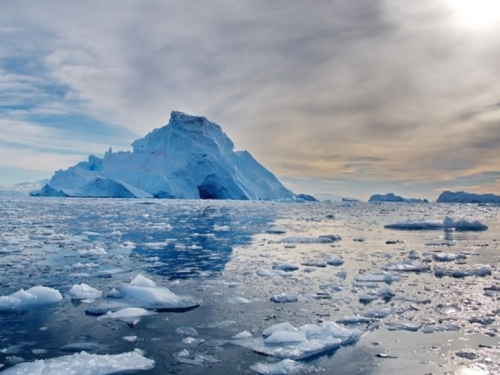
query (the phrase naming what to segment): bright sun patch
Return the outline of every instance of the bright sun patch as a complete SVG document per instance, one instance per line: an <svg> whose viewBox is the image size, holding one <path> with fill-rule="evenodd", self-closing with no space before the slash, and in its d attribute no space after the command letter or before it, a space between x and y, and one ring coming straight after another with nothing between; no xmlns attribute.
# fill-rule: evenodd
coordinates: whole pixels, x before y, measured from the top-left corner
<svg viewBox="0 0 500 375"><path fill-rule="evenodd" d="M496 0L448 0L449 7L452 9L457 19L462 25L473 28L489 28L496 25L500 22L500 1Z"/></svg>

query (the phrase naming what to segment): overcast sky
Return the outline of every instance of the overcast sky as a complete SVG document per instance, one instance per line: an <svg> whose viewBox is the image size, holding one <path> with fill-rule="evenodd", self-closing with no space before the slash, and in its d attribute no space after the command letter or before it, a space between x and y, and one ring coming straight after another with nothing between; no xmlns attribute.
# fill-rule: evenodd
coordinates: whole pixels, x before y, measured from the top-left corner
<svg viewBox="0 0 500 375"><path fill-rule="evenodd" d="M100 156L111 146L115 150L130 150L130 142L167 123L172 109L203 116L221 125L238 149L247 149L295 192L338 194L365 198L374 193L394 192L409 197L435 198L444 189L500 193L500 2L496 0L322 0L306 1L284 0L158 0L128 1L3 0L0 10L0 185L49 178L56 169L64 169L93 153Z"/></svg>

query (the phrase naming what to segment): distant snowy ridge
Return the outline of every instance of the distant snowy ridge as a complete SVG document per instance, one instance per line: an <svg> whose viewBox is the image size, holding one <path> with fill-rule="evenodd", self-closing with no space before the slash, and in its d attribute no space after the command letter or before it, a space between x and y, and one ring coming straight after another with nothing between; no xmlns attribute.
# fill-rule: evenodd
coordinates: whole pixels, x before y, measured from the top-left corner
<svg viewBox="0 0 500 375"><path fill-rule="evenodd" d="M30 194L30 192L36 189L41 189L44 185L48 183L49 179L44 179L46 180L42 180L34 182L27 182L21 183L5 186L0 186L0 196L25 196Z"/></svg>
<svg viewBox="0 0 500 375"><path fill-rule="evenodd" d="M440 195L437 200L438 203L500 203L500 196L492 194L479 194L469 193L461 191L457 192L444 191Z"/></svg>
<svg viewBox="0 0 500 375"><path fill-rule="evenodd" d="M412 203L429 203L427 199L411 198L404 198L393 193L389 193L384 195L381 194L377 194L373 195L369 198L369 202L391 202Z"/></svg>
<svg viewBox="0 0 500 375"><path fill-rule="evenodd" d="M168 125L154 130L143 138L133 142L133 152L114 152L110 149L102 158L91 155L87 160L65 170L58 171L42 189L31 192L31 196L142 198L211 199L256 200L295 200L295 196L290 190L286 189L272 173L255 160L248 151L233 151L234 144L222 130L220 126L203 117L193 116L173 111Z"/></svg>

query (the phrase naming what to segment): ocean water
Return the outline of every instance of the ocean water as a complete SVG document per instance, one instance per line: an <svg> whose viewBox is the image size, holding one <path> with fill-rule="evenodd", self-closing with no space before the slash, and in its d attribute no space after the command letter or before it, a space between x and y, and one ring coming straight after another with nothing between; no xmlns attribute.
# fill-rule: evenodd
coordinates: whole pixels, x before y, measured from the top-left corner
<svg viewBox="0 0 500 375"><path fill-rule="evenodd" d="M303 203L41 198L1 198L0 204L0 305L13 293L39 285L58 290L64 297L62 301L0 312L0 372L18 363L66 356L83 349L98 355L123 353L135 350L155 362L155 368L140 372L146 374L255 374L255 363L277 363L287 355L263 355L252 339L262 340L262 332L275 323L288 322L298 328L304 325L337 322L340 329L359 332L359 336L338 346L320 346L322 336L315 341L318 350L306 358L292 357L298 361L288 373L283 365L279 373L364 374L438 374L479 375L500 373L500 271L500 208L495 206L436 204ZM178 295L187 295L200 302L199 307L180 312L167 311L126 321L89 315L88 311L116 301L116 287L132 280L138 273ZM384 225L408 220L442 220L447 216L456 219L479 220L490 228L485 231L424 230L412 231L385 229ZM73 301L68 294L73 285L84 283L102 292L102 297L93 300ZM297 343L267 344L269 352L294 347ZM240 341L231 338L246 330L253 338ZM332 258L345 262L334 266ZM446 252L448 261L439 261ZM291 302L277 303L271 299Z"/></svg>

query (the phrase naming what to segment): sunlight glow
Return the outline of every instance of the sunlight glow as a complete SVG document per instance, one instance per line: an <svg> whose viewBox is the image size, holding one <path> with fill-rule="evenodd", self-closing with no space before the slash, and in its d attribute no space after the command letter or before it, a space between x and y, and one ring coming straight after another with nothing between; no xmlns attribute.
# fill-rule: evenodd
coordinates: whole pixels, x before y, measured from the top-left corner
<svg viewBox="0 0 500 375"><path fill-rule="evenodd" d="M460 24L469 27L478 29L481 28L487 28L498 25L500 22L500 0L448 0L449 7L452 9Z"/></svg>

